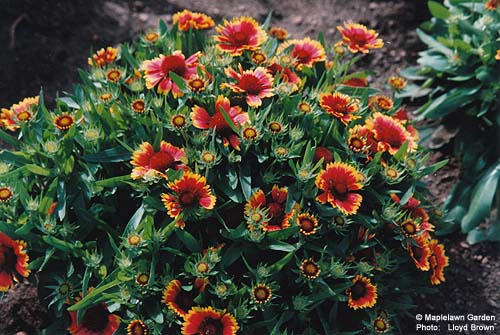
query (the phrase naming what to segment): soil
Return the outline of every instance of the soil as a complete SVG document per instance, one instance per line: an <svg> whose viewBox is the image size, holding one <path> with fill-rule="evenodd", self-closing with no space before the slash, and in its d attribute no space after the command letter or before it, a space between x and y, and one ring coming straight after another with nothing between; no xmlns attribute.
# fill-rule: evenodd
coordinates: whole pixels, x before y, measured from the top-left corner
<svg viewBox="0 0 500 335"><path fill-rule="evenodd" d="M360 67L374 69L378 74L369 79L376 87L383 87L388 77L415 62L418 50L422 48L414 29L429 16L423 1L383 0L284 0L205 0L127 1L79 0L65 1L3 0L0 18L0 107L7 107L27 96L37 95L43 86L45 100L52 106L58 91L71 91L73 83L79 82L77 69L85 67L87 58L93 50L112 45L134 38L138 33L156 27L160 18L171 24L172 14L185 8L206 13L218 20L227 17L246 15L255 17L262 22L272 10L271 25L287 28L292 38L313 37L322 31L327 42L334 43L340 38L335 26L347 21L359 22L377 30L386 43L383 52L375 52L364 58ZM500 320L500 294L497 281L500 276L500 249L497 244L468 245L463 234L457 233L442 238L450 259L450 265L446 273L447 280L436 294L418 296L415 313L452 314L483 314L494 315ZM22 284L8 293L0 306L0 335L11 335L21 330L34 335L42 326L46 315L34 301L38 300L35 288ZM450 164L428 179L431 199L436 203L442 203L460 175L460 163L452 158ZM412 317L405 325L404 334L416 334L414 321ZM438 161L449 156L445 151L438 151L432 155L431 161Z"/></svg>

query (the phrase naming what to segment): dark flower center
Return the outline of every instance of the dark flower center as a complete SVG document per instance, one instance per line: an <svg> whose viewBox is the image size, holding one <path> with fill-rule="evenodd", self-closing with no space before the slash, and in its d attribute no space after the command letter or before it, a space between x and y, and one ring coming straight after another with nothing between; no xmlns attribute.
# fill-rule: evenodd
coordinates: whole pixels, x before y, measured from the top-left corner
<svg viewBox="0 0 500 335"><path fill-rule="evenodd" d="M91 331L96 332L101 332L105 330L108 324L108 319L109 313L105 307L101 305L95 305L97 306L90 307L85 313L83 317L81 325L85 328Z"/></svg>
<svg viewBox="0 0 500 335"><path fill-rule="evenodd" d="M364 46L367 42L366 36L362 33L356 33L351 36L351 40L355 42L358 46Z"/></svg>
<svg viewBox="0 0 500 335"><path fill-rule="evenodd" d="M180 76L184 76L182 75L187 71L187 67L185 62L183 58L179 56L173 55L169 55L171 56L166 56L161 65L162 71L166 74L164 75L168 76L169 72L173 72Z"/></svg>
<svg viewBox="0 0 500 335"><path fill-rule="evenodd" d="M14 270L16 264L17 258L12 248L6 246L0 245L0 273L4 271L8 273L12 273Z"/></svg>
<svg viewBox="0 0 500 335"><path fill-rule="evenodd" d="M233 36L233 39L235 43L240 45L247 44L248 44L248 36L246 33L239 31L237 32L235 32Z"/></svg>
<svg viewBox="0 0 500 335"><path fill-rule="evenodd" d="M259 79L255 76L251 74L245 74L243 75L242 75L239 82L239 86L249 94L254 95L258 95L261 91L263 89L262 84Z"/></svg>
<svg viewBox="0 0 500 335"><path fill-rule="evenodd" d="M361 298L365 297L366 293L366 287L365 283L361 281L357 281L351 289L351 296L353 300L357 300Z"/></svg>
<svg viewBox="0 0 500 335"><path fill-rule="evenodd" d="M304 231L309 232L310 232L314 230L314 225L312 221L307 218L300 220L300 223L301 227Z"/></svg>
<svg viewBox="0 0 500 335"><path fill-rule="evenodd" d="M420 260L423 253L422 250L423 248L412 246L412 251L416 259Z"/></svg>
<svg viewBox="0 0 500 335"><path fill-rule="evenodd" d="M134 324L131 330L131 333L134 335L144 335L146 334L143 325L137 322L137 323Z"/></svg>
<svg viewBox="0 0 500 335"><path fill-rule="evenodd" d="M297 59L299 63L303 64L307 63L311 60L311 56L309 52L305 50L301 49L297 50L295 50L292 52L292 56Z"/></svg>
<svg viewBox="0 0 500 335"><path fill-rule="evenodd" d="M170 154L166 152L158 152L153 154L153 155L150 159L149 164L151 168L158 171L163 172L168 168L173 167L174 159L171 154Z"/></svg>
<svg viewBox="0 0 500 335"><path fill-rule="evenodd" d="M196 198L196 195L191 191L184 191L186 192L182 192L179 196L179 201L182 206L189 206L193 204Z"/></svg>
<svg viewBox="0 0 500 335"><path fill-rule="evenodd" d="M190 310L193 306L194 292L181 291L176 298L175 301L178 305L180 309L186 312Z"/></svg>
<svg viewBox="0 0 500 335"><path fill-rule="evenodd" d="M202 335L222 335L223 331L223 326L220 320L215 320L211 318L206 318L200 325L199 330L199 334Z"/></svg>

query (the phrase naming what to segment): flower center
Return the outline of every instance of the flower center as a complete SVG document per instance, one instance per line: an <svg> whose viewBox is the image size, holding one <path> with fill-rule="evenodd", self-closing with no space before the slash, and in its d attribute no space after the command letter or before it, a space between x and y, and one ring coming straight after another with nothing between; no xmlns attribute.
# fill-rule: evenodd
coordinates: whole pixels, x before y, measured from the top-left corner
<svg viewBox="0 0 500 335"><path fill-rule="evenodd" d="M366 44L367 43L366 36L362 33L355 33L351 36L351 40L355 42L356 45L362 46Z"/></svg>
<svg viewBox="0 0 500 335"><path fill-rule="evenodd" d="M194 193L190 191L184 191L186 192L182 192L179 196L179 200L182 206L189 206L193 204L196 198Z"/></svg>
<svg viewBox="0 0 500 335"><path fill-rule="evenodd" d="M132 335L143 335L148 334L145 331L145 325L144 327L141 323L137 322L138 323L135 323L131 329L131 331Z"/></svg>
<svg viewBox="0 0 500 335"><path fill-rule="evenodd" d="M175 73L180 76L182 76L187 70L186 64L183 58L179 56L175 55L171 55L165 57L161 65L162 70L164 74L164 76L168 76L171 71Z"/></svg>
<svg viewBox="0 0 500 335"><path fill-rule="evenodd" d="M365 297L366 293L366 287L364 283L360 281L357 281L351 289L352 298L353 300L357 300L361 298Z"/></svg>
<svg viewBox="0 0 500 335"><path fill-rule="evenodd" d="M166 152L156 152L150 159L149 164L151 168L158 171L163 172L168 168L172 167L174 162L174 159L171 154L170 154Z"/></svg>
<svg viewBox="0 0 500 335"><path fill-rule="evenodd" d="M211 318L206 318L201 324L199 328L199 334L202 335L217 335L222 334L223 327L219 320L215 320Z"/></svg>
<svg viewBox="0 0 500 335"><path fill-rule="evenodd" d="M71 117L66 116L62 116L58 121L59 126L64 127L66 127L72 124L73 121Z"/></svg>
<svg viewBox="0 0 500 335"><path fill-rule="evenodd" d="M10 200L12 197L12 193L9 188L0 188L0 202L4 202Z"/></svg>
<svg viewBox="0 0 500 335"><path fill-rule="evenodd" d="M298 59L298 62L302 64L308 63L310 61L311 57L310 53L303 49L297 49L299 50L295 50L292 52L292 56L297 59Z"/></svg>
<svg viewBox="0 0 500 335"><path fill-rule="evenodd" d="M234 41L238 44L246 44L248 41L248 37L246 33L239 31L237 32L235 32L233 36Z"/></svg>
<svg viewBox="0 0 500 335"><path fill-rule="evenodd" d="M172 119L172 123L175 127L180 128L184 127L186 123L186 120L184 116L182 115L174 115Z"/></svg>
<svg viewBox="0 0 500 335"><path fill-rule="evenodd" d="M346 194L348 189L347 186L347 185L338 183L340 184L338 184L334 185L335 194L336 193L340 195L344 195Z"/></svg>
<svg viewBox="0 0 500 335"><path fill-rule="evenodd" d="M23 111L17 115L17 119L20 121L29 121L31 118L31 113L27 111Z"/></svg>
<svg viewBox="0 0 500 335"><path fill-rule="evenodd" d="M209 265L205 262L200 262L196 267L197 271L200 273L205 273L209 271Z"/></svg>
<svg viewBox="0 0 500 335"><path fill-rule="evenodd" d="M256 95L260 94L258 93L263 89L260 79L255 76L251 74L243 74L240 79L239 86L245 91L249 94Z"/></svg>
<svg viewBox="0 0 500 335"><path fill-rule="evenodd" d="M145 102L141 99L137 100L135 100L132 104L132 108L134 111L139 113L144 112L145 108Z"/></svg>
<svg viewBox="0 0 500 335"><path fill-rule="evenodd" d="M101 305L96 305L98 306L91 307L86 311L83 317L81 325L85 328L93 332L101 332L105 330L108 323L108 318L109 312Z"/></svg>
<svg viewBox="0 0 500 335"><path fill-rule="evenodd" d="M300 225L303 230L307 232L310 232L314 230L314 225L312 221L307 218L300 220Z"/></svg>
<svg viewBox="0 0 500 335"><path fill-rule="evenodd" d="M12 249L6 246L0 245L0 273L4 271L8 273L8 274L13 272L15 267L17 258Z"/></svg>

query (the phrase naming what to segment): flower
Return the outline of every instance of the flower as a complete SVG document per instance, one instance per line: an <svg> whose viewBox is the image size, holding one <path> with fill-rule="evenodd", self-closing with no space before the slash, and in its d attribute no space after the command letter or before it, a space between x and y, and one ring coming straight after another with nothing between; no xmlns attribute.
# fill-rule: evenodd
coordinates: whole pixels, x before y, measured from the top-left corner
<svg viewBox="0 0 500 335"><path fill-rule="evenodd" d="M138 179L142 177L147 173L157 173L160 175L165 177L164 173L167 169L172 168L177 170L183 168L184 166L181 161L187 158L183 149L179 148L165 141L161 141L159 150L157 153L149 142L145 142L140 145L138 150L134 151L132 155L132 159L130 162L134 168L131 174L131 179Z"/></svg>
<svg viewBox="0 0 500 335"><path fill-rule="evenodd" d="M269 31L269 35L277 39L278 41L282 42L287 39L289 35L288 31L284 28L280 27L271 27Z"/></svg>
<svg viewBox="0 0 500 335"><path fill-rule="evenodd" d="M143 287L144 286L148 285L149 281L150 278L149 273L145 273L141 272L136 277L136 284Z"/></svg>
<svg viewBox="0 0 500 335"><path fill-rule="evenodd" d="M368 53L370 49L381 48L384 44L381 38L377 38L378 34L375 30L369 29L365 26L360 24L352 23L344 23L344 26L337 26L337 28L341 34L343 39L344 44L347 44L348 49L353 53L361 52L365 54Z"/></svg>
<svg viewBox="0 0 500 335"><path fill-rule="evenodd" d="M308 279L312 280L318 278L321 272L321 270L318 264L311 258L302 261L300 268L302 276L306 277Z"/></svg>
<svg viewBox="0 0 500 335"><path fill-rule="evenodd" d="M396 119L390 116L382 114L377 112L372 115L372 117L366 120L366 128L372 132L376 146L371 148L372 151L387 152L393 156L405 142L408 142L408 152L416 151L417 145L416 140L406 128Z"/></svg>
<svg viewBox="0 0 500 335"><path fill-rule="evenodd" d="M194 305L194 300L200 293L204 291L207 281L203 279L196 279L193 285L194 285L192 291L187 291L182 288L183 284L180 280L175 279L175 280L170 281L163 291L162 296L161 302L168 306L168 308L180 316L185 316L188 312Z"/></svg>
<svg viewBox="0 0 500 335"><path fill-rule="evenodd" d="M399 91L406 87L407 83L407 82L404 78L397 76L392 76L388 78L388 83L394 90Z"/></svg>
<svg viewBox="0 0 500 335"><path fill-rule="evenodd" d="M406 204L402 206L402 209L407 211L412 219L420 220L420 229L424 231L434 231L434 226L429 221L429 216L427 212L424 208L420 207L421 202L414 197L410 197ZM391 194L391 199L398 204L400 204L400 198L395 194Z"/></svg>
<svg viewBox="0 0 500 335"><path fill-rule="evenodd" d="M401 230L404 236L408 238L411 238L416 236L420 230L420 226L417 222L412 219L409 219L404 221L404 222L400 224Z"/></svg>
<svg viewBox="0 0 500 335"><path fill-rule="evenodd" d="M116 69L111 69L106 72L106 79L111 82L116 83L121 79L122 75L120 70Z"/></svg>
<svg viewBox="0 0 500 335"><path fill-rule="evenodd" d="M206 184L206 178L200 175L189 171L185 171L181 178L168 184L168 188L175 194L170 194L162 193L161 198L168 213L172 218L176 218L185 211L187 212L198 209L200 207L209 210L214 208L216 201L216 197L212 195L210 186ZM178 224L178 225L182 226L184 223L182 219Z"/></svg>
<svg viewBox="0 0 500 335"><path fill-rule="evenodd" d="M75 121L73 116L68 114L67 112L63 112L61 115L57 115L54 119L54 125L60 130L64 130L64 131L69 129L74 125Z"/></svg>
<svg viewBox="0 0 500 335"><path fill-rule="evenodd" d="M146 109L146 105L144 100L142 99L135 99L130 105L132 110L136 113L144 113Z"/></svg>
<svg viewBox="0 0 500 335"><path fill-rule="evenodd" d="M270 301L270 300L272 296L272 291L270 287L265 284L256 284L252 289L252 297L255 302L259 304L264 304Z"/></svg>
<svg viewBox="0 0 500 335"><path fill-rule="evenodd" d="M394 103L392 99L389 97L381 95L377 95L375 96L370 96L369 99L369 106L374 112L379 111L385 112L389 111L394 107Z"/></svg>
<svg viewBox="0 0 500 335"><path fill-rule="evenodd" d="M224 25L217 25L216 30L219 34L214 37L217 42L218 42L217 47L220 51L227 52L233 56L238 56L242 54L244 50L257 50L263 42L267 39L267 34L258 24L253 18L243 16L238 18L234 18L230 21L224 20Z"/></svg>
<svg viewBox="0 0 500 335"><path fill-rule="evenodd" d="M253 63L260 65L261 64L265 63L267 59L266 55L263 52L259 51L255 51L254 53L253 51L251 58Z"/></svg>
<svg viewBox="0 0 500 335"><path fill-rule="evenodd" d="M241 133L243 138L248 141L252 141L256 140L259 136L259 132L258 131L255 127L251 126L245 126L247 127L243 128Z"/></svg>
<svg viewBox="0 0 500 335"><path fill-rule="evenodd" d="M170 77L170 72L174 73L186 80L197 74L198 60L200 53L194 53L187 60L180 50L176 50L170 55L166 56L161 54L157 57L151 60L144 60L140 68L145 72L146 87L149 89L153 89L158 83L157 91L161 94L167 94L171 91L175 98L182 96L184 94Z"/></svg>
<svg viewBox="0 0 500 335"><path fill-rule="evenodd" d="M9 201L13 197L13 193L11 189L8 187L3 186L1 187L0 188L0 203Z"/></svg>
<svg viewBox="0 0 500 335"><path fill-rule="evenodd" d="M106 49L102 48L93 55L92 58L88 58L88 63L91 67L95 65L99 67L102 67L107 64L111 63L115 61L119 50L116 48L111 47L107 47Z"/></svg>
<svg viewBox="0 0 500 335"><path fill-rule="evenodd" d="M407 245L407 249L417 268L422 271L428 271L430 268L430 264L429 260L431 253L429 246L429 240L422 235L419 235L412 239L416 245L412 243L408 242Z"/></svg>
<svg viewBox="0 0 500 335"><path fill-rule="evenodd" d="M318 222L317 218L313 215L306 213L302 213L298 215L297 220L297 224L300 228L300 233L306 236L312 235L315 234L318 226Z"/></svg>
<svg viewBox="0 0 500 335"><path fill-rule="evenodd" d="M312 108L310 104L306 102L303 101L298 104L298 109L305 114L307 114L311 112L312 110Z"/></svg>
<svg viewBox="0 0 500 335"><path fill-rule="evenodd" d="M380 334L388 332L389 328L388 321L381 317L377 317L373 320L372 325L373 329L378 333Z"/></svg>
<svg viewBox="0 0 500 335"><path fill-rule="evenodd" d="M219 95L216 100L215 105L215 112L212 116L202 107L195 105L192 109L190 116L194 127L201 129L215 129L218 134L222 136L224 145L228 147L229 143L234 149L239 150L240 139L227 122L222 113L222 109L227 114L235 127L242 125L249 121L248 113L243 112L239 106L235 106L231 107L230 100L226 97Z"/></svg>
<svg viewBox="0 0 500 335"><path fill-rule="evenodd" d="M193 307L184 317L184 321L182 329L182 335L191 335L202 334L206 335L210 334L219 335L236 335L239 328L238 324L234 316L224 310L225 311L218 311L211 307Z"/></svg>
<svg viewBox="0 0 500 335"><path fill-rule="evenodd" d="M272 76L275 76L277 73L282 82L290 86L291 86L292 91L293 89L294 91L298 89L298 84L300 83L300 79L299 76L288 67L283 67L277 63L273 63L267 67L267 69Z"/></svg>
<svg viewBox="0 0 500 335"><path fill-rule="evenodd" d="M442 244L438 244L438 241L433 239L429 243L429 247L431 254L430 258L429 258L431 274L430 280L433 285L438 285L445 281L444 272L444 268L449 265L449 258L445 254L444 246Z"/></svg>
<svg viewBox="0 0 500 335"><path fill-rule="evenodd" d="M320 96L320 105L328 114L333 116L339 119L342 123L346 125L353 120L357 119L361 116L353 115L359 111L359 105L357 101L349 96L341 93L336 92L332 94L330 93L322 93Z"/></svg>
<svg viewBox="0 0 500 335"><path fill-rule="evenodd" d="M127 327L127 335L148 335L149 333L148 328L145 323L141 320L137 319L131 321Z"/></svg>
<svg viewBox="0 0 500 335"><path fill-rule="evenodd" d="M377 287L371 283L370 279L362 276L358 275L352 280L353 284L350 288L346 290L348 297L348 306L354 310L361 309L368 307L372 307L376 304L377 298Z"/></svg>
<svg viewBox="0 0 500 335"><path fill-rule="evenodd" d="M12 105L9 109L2 108L2 112L0 116L0 126L4 125L3 126L9 130L13 131L19 128L18 122L26 122L30 121L33 117L33 112L35 107L38 106L39 100L39 96L34 97L27 97L22 100L16 104Z"/></svg>
<svg viewBox="0 0 500 335"><path fill-rule="evenodd" d="M356 153L362 152L365 149L366 145L366 139L360 135L358 131L361 129L361 126L357 125L356 126L350 129L349 130L349 136L347 142L348 148L352 151Z"/></svg>
<svg viewBox="0 0 500 335"><path fill-rule="evenodd" d="M190 78L187 83L192 92L200 92L204 90L205 90L206 86L205 82L203 79L196 76L194 76Z"/></svg>
<svg viewBox="0 0 500 335"><path fill-rule="evenodd" d="M322 62L326 60L326 53L324 48L319 41L313 40L307 37L301 40L290 40L283 43L278 49L276 53L279 54L291 46L293 47L290 53L291 57L294 58L297 69L300 70L304 67L312 67L315 63Z"/></svg>
<svg viewBox="0 0 500 335"><path fill-rule="evenodd" d="M237 93L246 93L246 101L248 105L255 108L261 106L263 98L272 97L274 94L272 86L273 82L273 77L264 67L258 67L253 70L245 70L245 72L240 64L239 67L239 73L231 68L227 68L225 71L226 75L238 81L236 84L225 83L221 84L221 88L228 88Z"/></svg>
<svg viewBox="0 0 500 335"><path fill-rule="evenodd" d="M177 24L179 31L188 31L189 29L198 30L203 30L208 29L214 26L214 22L212 18L205 14L193 12L186 9L181 12L177 12L177 13L173 15L173 25Z"/></svg>
<svg viewBox="0 0 500 335"><path fill-rule="evenodd" d="M173 115L171 119L171 125L176 129L181 129L185 127L187 122L186 123L186 118L184 115L180 114L175 114L177 115Z"/></svg>
<svg viewBox="0 0 500 335"><path fill-rule="evenodd" d="M150 43L156 42L159 38L160 36L158 32L149 32L145 34L144 37L145 40Z"/></svg>
<svg viewBox="0 0 500 335"><path fill-rule="evenodd" d="M109 313L106 304L102 303L91 307L86 310L79 325L77 322L77 311L70 312L71 324L68 330L71 335L113 335L118 329L120 322L119 316L114 314Z"/></svg>
<svg viewBox="0 0 500 335"><path fill-rule="evenodd" d="M104 102L108 102L113 98L113 94L108 92L101 94L99 97L100 100ZM111 108L110 109L111 111Z"/></svg>
<svg viewBox="0 0 500 335"><path fill-rule="evenodd" d="M130 247L134 248L139 246L142 242L143 241L142 236L136 233L131 233L127 238L127 243Z"/></svg>
<svg viewBox="0 0 500 335"><path fill-rule="evenodd" d="M30 273L28 266L29 257L26 251L27 246L25 242L20 240L13 240L7 235L0 231L0 292L6 291L10 288L14 287L14 281L19 282L18 276L28 277Z"/></svg>
<svg viewBox="0 0 500 335"><path fill-rule="evenodd" d="M368 85L368 79L365 77L353 77L346 80L344 80L342 84L347 86L356 87L367 87Z"/></svg>
<svg viewBox="0 0 500 335"><path fill-rule="evenodd" d="M325 147L319 146L317 147L316 147L313 159L313 162L316 163L320 161L320 159L323 159L323 166L325 166L333 161L333 155L331 151L327 148Z"/></svg>
<svg viewBox="0 0 500 335"><path fill-rule="evenodd" d="M361 183L364 179L363 175L352 166L348 164L339 162L334 162L327 165L325 170L321 171L316 178L315 183L318 189L324 192L316 197L316 200L322 204L329 203L335 208L339 209L343 213L347 215L355 214L360 206L362 199L361 195L352 191L360 190L363 186Z"/></svg>
<svg viewBox="0 0 500 335"><path fill-rule="evenodd" d="M259 189L251 195L245 206L245 216L250 217L253 212L258 212L263 209L267 209L270 219L259 223L264 231L274 231L284 229L290 226L289 219L285 214L285 210L286 200L288 196L288 191L286 187L281 188L277 185L273 185L270 196L266 197L263 191Z"/></svg>
<svg viewBox="0 0 500 335"><path fill-rule="evenodd" d="M500 0L488 0L486 4L485 3L485 8L491 11L493 11L500 7ZM499 57L500 59L500 56Z"/></svg>

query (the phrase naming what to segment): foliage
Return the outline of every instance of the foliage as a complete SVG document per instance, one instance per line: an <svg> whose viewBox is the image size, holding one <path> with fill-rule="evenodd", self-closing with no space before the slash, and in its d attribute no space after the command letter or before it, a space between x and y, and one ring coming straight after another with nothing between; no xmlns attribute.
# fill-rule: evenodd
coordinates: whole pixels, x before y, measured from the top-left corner
<svg viewBox="0 0 500 335"><path fill-rule="evenodd" d="M56 318L45 334L72 332L154 334L241 334L325 334L398 331L399 320L412 305L412 295L444 280L443 269L449 264L442 245L432 238L433 224L440 222L439 210L425 203L426 187L421 178L436 171L443 163L425 167L427 157L417 145L418 134L407 119L399 100L384 96L366 85L366 72L349 73L349 67L361 58L352 53L367 53L383 44L374 31L359 25L344 26L342 42L326 47L321 34L317 40L285 40L286 33L267 36L268 22L260 26L251 18L236 18L217 27L217 37L207 37L204 30L214 25L207 16L185 11L174 16L174 25L169 29L165 23L136 42L100 50L89 59L90 70L80 72L82 83L74 87L74 93L60 98L50 111L43 102L43 94L3 110L1 139L12 147L1 151L0 255L1 287L6 291L31 270L30 279L38 288ZM367 41L347 35L362 29Z"/></svg>
<svg viewBox="0 0 500 335"><path fill-rule="evenodd" d="M464 169L460 182L456 184L444 206L449 213L447 217L452 224L442 232L454 230L459 223L463 232L468 234L468 240L472 243L487 239L492 240L500 240L500 223L493 223L487 231L477 227L489 216L495 196L499 199L500 143L500 81L500 12L497 1L471 1L449 0L442 5L434 1L427 2L434 18L422 25L422 30L417 31L421 40L427 45L428 49L420 53L419 65L405 70L404 76L419 83L410 85L399 96L425 97L429 100L419 109L420 119L435 119L442 118L442 123L451 136L455 155L461 158ZM441 126L438 131L443 132Z"/></svg>

